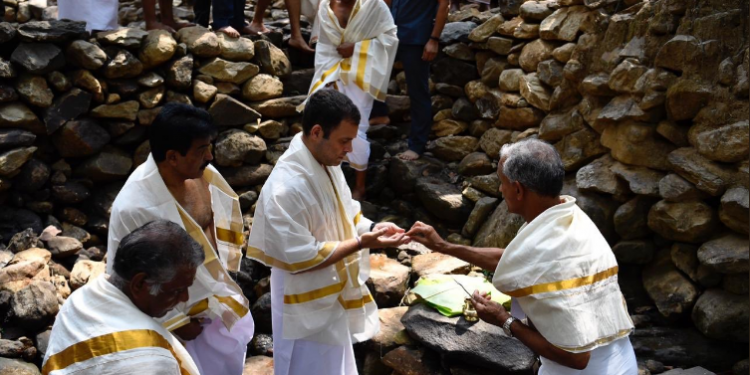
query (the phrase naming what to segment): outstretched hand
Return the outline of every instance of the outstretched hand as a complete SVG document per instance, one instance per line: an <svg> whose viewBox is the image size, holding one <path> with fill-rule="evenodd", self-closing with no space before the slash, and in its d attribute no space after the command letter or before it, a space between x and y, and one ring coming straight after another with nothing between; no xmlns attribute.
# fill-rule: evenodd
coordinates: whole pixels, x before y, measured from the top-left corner
<svg viewBox="0 0 750 375"><path fill-rule="evenodd" d="M434 251L440 252L445 242L435 230L433 227L424 223L417 221L406 234L408 236L414 241L419 243Z"/></svg>
<svg viewBox="0 0 750 375"><path fill-rule="evenodd" d="M391 248L396 247L409 242L412 240L405 234L403 230L399 232L389 226L383 226L361 236L361 244L363 248Z"/></svg>
<svg viewBox="0 0 750 375"><path fill-rule="evenodd" d="M471 301L474 306L478 316L482 320L490 324L501 327L509 315L503 306L496 302L491 300L490 295L484 292L475 291L471 298Z"/></svg>

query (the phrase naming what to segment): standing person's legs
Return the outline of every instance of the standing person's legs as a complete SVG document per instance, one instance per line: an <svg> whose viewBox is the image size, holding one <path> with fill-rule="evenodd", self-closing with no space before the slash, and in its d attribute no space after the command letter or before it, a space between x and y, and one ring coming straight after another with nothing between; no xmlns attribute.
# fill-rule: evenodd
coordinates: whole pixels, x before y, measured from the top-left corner
<svg viewBox="0 0 750 375"><path fill-rule="evenodd" d="M244 10L245 4L245 0L231 0L233 3L233 15L232 19L230 23L232 26L234 28L242 34L256 34L249 26L249 24L245 21Z"/></svg>
<svg viewBox="0 0 750 375"><path fill-rule="evenodd" d="M265 12L270 4L271 0L258 0L255 6L254 11L254 16L252 21L250 25L250 29L255 33L268 33L270 30L266 28L263 21ZM291 12L290 14L290 22L291 20Z"/></svg>
<svg viewBox="0 0 750 375"><path fill-rule="evenodd" d="M211 0L195 0L194 6L195 22L199 25L208 28L210 19L211 5Z"/></svg>
<svg viewBox="0 0 750 375"><path fill-rule="evenodd" d="M429 87L430 63L422 60L422 56L424 47L417 45L399 45L398 50L399 57L404 67L410 100L411 128L408 142L409 150L399 155L402 159L411 160L418 158L424 152L432 124L432 113Z"/></svg>
<svg viewBox="0 0 750 375"><path fill-rule="evenodd" d="M301 3L302 0L285 0L285 4L287 8L289 15L291 32L291 36L288 44L293 47L309 53L314 53L314 51L302 37L300 27Z"/></svg>
<svg viewBox="0 0 750 375"><path fill-rule="evenodd" d="M231 37L239 37L240 35L238 31L231 25L234 18L235 0L212 0L213 10L213 22L212 26L215 31L221 32Z"/></svg>
<svg viewBox="0 0 750 375"><path fill-rule="evenodd" d="M352 197L356 200L360 200L364 198L366 191L366 176L370 152L370 144L367 137L367 131L369 128L369 116L372 109L374 100L372 96L362 90L354 84L345 85L339 81L336 85L339 91L347 95L357 107L360 113L360 119L358 133L352 144L353 151L347 155L347 159L351 167L356 170L356 182L355 187L352 191Z"/></svg>

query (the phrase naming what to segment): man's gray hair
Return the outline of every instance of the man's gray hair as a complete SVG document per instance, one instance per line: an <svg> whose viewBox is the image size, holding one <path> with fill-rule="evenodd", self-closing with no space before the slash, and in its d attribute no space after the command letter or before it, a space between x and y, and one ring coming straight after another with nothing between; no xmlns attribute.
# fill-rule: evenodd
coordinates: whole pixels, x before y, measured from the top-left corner
<svg viewBox="0 0 750 375"><path fill-rule="evenodd" d="M191 238L185 230L175 223L164 220L157 220L148 223L130 233L122 239L117 250L113 267L113 273L110 277L110 282L121 289L137 274L142 272L146 274L146 282L151 285L150 294L157 295L161 290L162 284L172 281L180 270L196 268L203 263L205 256L201 245Z"/></svg>
<svg viewBox="0 0 750 375"><path fill-rule="evenodd" d="M502 173L512 182L518 182L528 189L543 196L554 197L559 196L562 190L565 173L564 166L560 157L555 148L546 142L537 139L529 138L515 143L503 145L500 151L500 161L502 165Z"/></svg>

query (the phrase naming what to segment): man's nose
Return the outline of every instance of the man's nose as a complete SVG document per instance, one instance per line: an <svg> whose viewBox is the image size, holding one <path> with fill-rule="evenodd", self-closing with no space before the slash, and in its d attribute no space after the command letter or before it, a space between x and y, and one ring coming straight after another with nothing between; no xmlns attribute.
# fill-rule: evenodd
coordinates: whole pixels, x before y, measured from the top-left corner
<svg viewBox="0 0 750 375"><path fill-rule="evenodd" d="M350 153L353 151L353 143L354 142L350 141L346 143L344 149L345 152Z"/></svg>

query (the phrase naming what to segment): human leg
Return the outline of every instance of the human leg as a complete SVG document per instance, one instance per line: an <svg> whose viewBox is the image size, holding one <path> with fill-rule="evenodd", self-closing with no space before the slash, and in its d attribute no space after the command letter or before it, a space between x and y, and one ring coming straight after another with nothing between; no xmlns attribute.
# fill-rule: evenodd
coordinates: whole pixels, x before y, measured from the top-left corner
<svg viewBox="0 0 750 375"><path fill-rule="evenodd" d="M272 0L258 0L254 9L254 16L252 21L249 27L251 31L257 34L262 33L266 33L270 31L270 30L266 28L263 21L265 12Z"/></svg>
<svg viewBox="0 0 750 375"><path fill-rule="evenodd" d="M210 19L211 5L211 0L195 0L194 6L195 22L199 25L208 28Z"/></svg>
<svg viewBox="0 0 750 375"><path fill-rule="evenodd" d="M213 22L212 26L214 30L221 32L231 37L239 37L240 33L231 25L234 18L235 0L213 0Z"/></svg>
<svg viewBox="0 0 750 375"><path fill-rule="evenodd" d="M411 121L411 128L408 142L411 153L402 156L402 158L411 159L415 159L414 154L421 155L424 151L432 125L432 115L431 102L429 92L429 70L430 64L422 59L423 47L416 45L399 46L399 55L404 67L406 79L411 105L410 109Z"/></svg>
<svg viewBox="0 0 750 375"><path fill-rule="evenodd" d="M301 0L284 0L289 14L291 33L289 45L293 47L309 53L314 53L314 51L303 38L301 34L300 24L301 4Z"/></svg>
<svg viewBox="0 0 750 375"><path fill-rule="evenodd" d="M174 30L178 30L182 28L190 26L194 26L193 24L180 22L175 21L173 11L173 5L172 0L159 0L159 3L161 15L161 23L173 29Z"/></svg>

